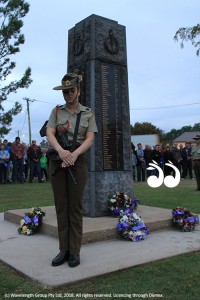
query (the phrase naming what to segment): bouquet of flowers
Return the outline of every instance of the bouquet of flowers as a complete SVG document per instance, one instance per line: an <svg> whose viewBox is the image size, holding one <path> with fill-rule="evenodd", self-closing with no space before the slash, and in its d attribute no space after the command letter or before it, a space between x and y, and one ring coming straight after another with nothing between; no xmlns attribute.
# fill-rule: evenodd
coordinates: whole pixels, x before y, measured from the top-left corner
<svg viewBox="0 0 200 300"><path fill-rule="evenodd" d="M180 229L183 231L193 231L195 227L195 223L199 222L198 221L198 218L194 217L194 215L190 213L191 212L181 207L176 207L178 208L173 209L172 214L173 221L178 227Z"/></svg>
<svg viewBox="0 0 200 300"><path fill-rule="evenodd" d="M108 199L108 207L109 211L112 215L116 215L118 216L120 211L128 209L128 208L133 210L137 208L137 206L140 202L140 200L136 198L132 199L126 194L122 192L117 192L114 194L109 196Z"/></svg>
<svg viewBox="0 0 200 300"><path fill-rule="evenodd" d="M21 219L20 223L20 227L18 228L18 232L21 234L27 235L31 235L35 233L40 228L42 221L43 216L45 216L45 212L42 211L41 208L33 208L27 213L25 213L25 216Z"/></svg>
<svg viewBox="0 0 200 300"><path fill-rule="evenodd" d="M134 241L138 241L146 239L146 235L150 234L149 233L149 231L144 223L144 222L138 214L129 209L125 210L126 211L121 210L120 213L119 219L117 225L117 229L122 237L128 240Z"/></svg>

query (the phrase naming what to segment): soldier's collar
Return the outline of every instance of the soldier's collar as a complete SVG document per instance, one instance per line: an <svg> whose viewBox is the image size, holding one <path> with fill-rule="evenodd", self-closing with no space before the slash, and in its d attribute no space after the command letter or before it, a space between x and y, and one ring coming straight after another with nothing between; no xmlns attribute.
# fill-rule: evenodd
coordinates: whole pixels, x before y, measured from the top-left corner
<svg viewBox="0 0 200 300"><path fill-rule="evenodd" d="M77 114L81 112L85 112L90 110L90 108L84 106L79 103L77 108L75 112L76 114L77 112Z"/></svg>
<svg viewBox="0 0 200 300"><path fill-rule="evenodd" d="M91 109L89 108L84 106L79 103L78 102L78 106L75 112L77 114L81 112L89 111ZM60 105L59 108L62 109L68 110L67 104L63 104L65 105Z"/></svg>

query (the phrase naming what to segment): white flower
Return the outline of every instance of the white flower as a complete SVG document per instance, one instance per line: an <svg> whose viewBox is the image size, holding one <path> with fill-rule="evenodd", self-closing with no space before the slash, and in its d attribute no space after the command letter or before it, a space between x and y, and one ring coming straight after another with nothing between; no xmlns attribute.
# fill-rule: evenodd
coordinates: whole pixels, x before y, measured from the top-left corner
<svg viewBox="0 0 200 300"><path fill-rule="evenodd" d="M128 220L128 218L125 214L121 219L120 221L121 223L129 221Z"/></svg>
<svg viewBox="0 0 200 300"><path fill-rule="evenodd" d="M110 199L111 204L112 203L116 202L116 199L112 199L114 198Z"/></svg>
<svg viewBox="0 0 200 300"><path fill-rule="evenodd" d="M142 219L135 213L132 213L133 218L139 221L140 220Z"/></svg>
<svg viewBox="0 0 200 300"><path fill-rule="evenodd" d="M20 224L22 227L25 223L25 220L23 218L20 222Z"/></svg>
<svg viewBox="0 0 200 300"><path fill-rule="evenodd" d="M30 229L27 229L27 235L30 235L32 232Z"/></svg>

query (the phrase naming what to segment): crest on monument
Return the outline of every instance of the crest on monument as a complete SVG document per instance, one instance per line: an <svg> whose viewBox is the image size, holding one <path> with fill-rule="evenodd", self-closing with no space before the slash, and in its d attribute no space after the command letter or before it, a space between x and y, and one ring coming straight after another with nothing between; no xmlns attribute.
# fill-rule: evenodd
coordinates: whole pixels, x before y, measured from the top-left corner
<svg viewBox="0 0 200 300"><path fill-rule="evenodd" d="M112 29L109 30L109 35L105 40L104 45L106 49L109 53L114 54L118 53L119 49L118 42L114 35L114 33Z"/></svg>
<svg viewBox="0 0 200 300"><path fill-rule="evenodd" d="M76 56L80 55L83 51L84 46L79 33L75 34L75 36L74 41L72 49L74 55Z"/></svg>

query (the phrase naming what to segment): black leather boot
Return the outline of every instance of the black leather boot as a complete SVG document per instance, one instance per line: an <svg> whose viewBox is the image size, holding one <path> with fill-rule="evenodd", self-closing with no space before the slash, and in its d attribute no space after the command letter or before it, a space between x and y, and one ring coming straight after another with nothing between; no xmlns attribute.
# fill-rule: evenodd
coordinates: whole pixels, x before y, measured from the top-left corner
<svg viewBox="0 0 200 300"><path fill-rule="evenodd" d="M69 256L69 260L68 265L71 267L75 267L79 265L80 263L80 255L79 254L77 255L70 254Z"/></svg>
<svg viewBox="0 0 200 300"><path fill-rule="evenodd" d="M58 255L52 260L52 266L58 266L62 264L69 259L69 252L67 251L60 251Z"/></svg>

